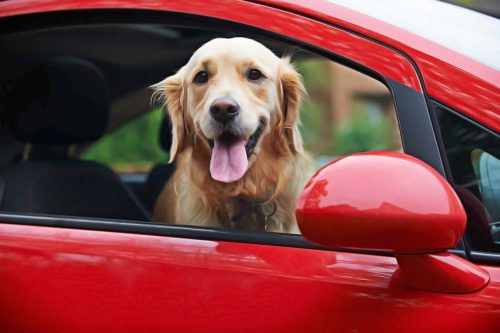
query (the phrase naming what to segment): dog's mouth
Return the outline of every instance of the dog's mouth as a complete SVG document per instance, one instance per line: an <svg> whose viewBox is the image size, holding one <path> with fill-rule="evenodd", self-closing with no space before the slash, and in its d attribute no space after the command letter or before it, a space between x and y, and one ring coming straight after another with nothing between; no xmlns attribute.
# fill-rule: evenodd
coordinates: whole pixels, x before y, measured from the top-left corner
<svg viewBox="0 0 500 333"><path fill-rule="evenodd" d="M237 181L243 177L248 167L248 161L254 150L263 131L265 123L261 122L256 131L250 136L239 136L229 131L225 131L216 138L212 140L208 140L210 146L212 150L210 165L210 171L211 175L214 180L226 183L231 183Z"/></svg>

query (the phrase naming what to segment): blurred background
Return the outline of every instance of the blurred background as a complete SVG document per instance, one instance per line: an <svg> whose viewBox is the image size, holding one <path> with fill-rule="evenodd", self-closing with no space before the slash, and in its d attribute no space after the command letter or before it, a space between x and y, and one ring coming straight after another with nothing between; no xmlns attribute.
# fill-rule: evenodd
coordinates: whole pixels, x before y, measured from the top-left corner
<svg viewBox="0 0 500 333"><path fill-rule="evenodd" d="M500 19L500 0L443 0L446 2L467 8L489 15Z"/></svg>

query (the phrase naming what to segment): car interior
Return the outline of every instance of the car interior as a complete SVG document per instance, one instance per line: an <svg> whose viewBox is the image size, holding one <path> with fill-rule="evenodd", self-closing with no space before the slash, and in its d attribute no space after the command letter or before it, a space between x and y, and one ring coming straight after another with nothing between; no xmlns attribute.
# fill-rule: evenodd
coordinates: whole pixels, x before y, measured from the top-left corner
<svg viewBox="0 0 500 333"><path fill-rule="evenodd" d="M154 166L146 177L129 182L126 177L120 177L111 168L98 162L82 160L79 155L87 146L126 123L152 109L151 85L172 74L185 63L195 49L212 38L233 36L238 34L152 24L96 24L58 27L4 34L0 37L1 77L0 178L0 210L14 212L147 221L151 221L151 213L157 196L175 169L175 165L163 163ZM171 141L168 117L157 125L161 128L158 144L168 153ZM285 44L260 39L279 55L289 49ZM305 56L307 52L302 52L297 56Z"/></svg>

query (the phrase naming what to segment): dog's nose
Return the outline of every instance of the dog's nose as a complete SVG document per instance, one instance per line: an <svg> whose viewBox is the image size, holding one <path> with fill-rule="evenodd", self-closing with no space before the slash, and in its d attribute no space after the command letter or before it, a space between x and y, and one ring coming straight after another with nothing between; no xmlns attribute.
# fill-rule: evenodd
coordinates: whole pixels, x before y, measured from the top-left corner
<svg viewBox="0 0 500 333"><path fill-rule="evenodd" d="M231 98L218 98L211 103L210 109L210 113L213 118L217 121L224 124L228 122L237 116L239 112L240 108L237 102Z"/></svg>

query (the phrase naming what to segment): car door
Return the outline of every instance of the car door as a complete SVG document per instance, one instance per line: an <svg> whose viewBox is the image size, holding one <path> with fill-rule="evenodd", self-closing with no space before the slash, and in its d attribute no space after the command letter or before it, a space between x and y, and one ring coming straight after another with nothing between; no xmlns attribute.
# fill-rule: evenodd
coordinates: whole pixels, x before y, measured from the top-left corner
<svg viewBox="0 0 500 333"><path fill-rule="evenodd" d="M0 329L4 332L122 332L200 332L418 332L495 332L500 326L499 312L500 269L493 265L481 265L490 275L489 285L478 291L456 295L408 288L399 277L397 260L390 253L333 249L313 245L298 235L249 232L127 221L8 212L0 212ZM390 89L396 110L404 152L422 160L445 176L445 171L433 125L433 117L426 102L423 85L416 67L405 54L350 29L349 25L342 27L301 15L299 8L294 12L248 2L230 1L139 3L110 4L104 1L74 3L74 11L65 11L64 5L54 1L35 7L14 1L3 5L4 26L13 29L89 23L171 21L202 25L219 25L276 38L337 61L380 80ZM465 246L460 243L451 253L466 258Z"/></svg>

